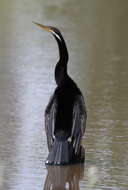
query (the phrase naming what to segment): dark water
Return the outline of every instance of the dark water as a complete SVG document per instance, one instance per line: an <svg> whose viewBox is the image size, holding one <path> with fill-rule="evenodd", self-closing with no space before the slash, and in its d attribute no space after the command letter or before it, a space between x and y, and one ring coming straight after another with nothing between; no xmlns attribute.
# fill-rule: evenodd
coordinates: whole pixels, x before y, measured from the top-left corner
<svg viewBox="0 0 128 190"><path fill-rule="evenodd" d="M59 190L69 188L73 190L83 190L87 189L100 190L123 190L128 189L128 116L128 76L127 78L128 69L128 2L124 0L97 0L93 1L89 0L81 1L72 0L36 1L30 1L2 0L0 3L0 189L5 190L27 190L54 189ZM70 55L69 68L69 72L82 90L87 104L88 116L87 128L83 143L86 149L86 161L84 166L78 165L61 168L60 167L46 168L44 162L48 154L44 129L44 110L49 98L55 87L54 76L54 67L58 59L58 51L56 43L53 37L49 34L39 29L32 24L32 20L56 26L62 31L67 42Z"/></svg>

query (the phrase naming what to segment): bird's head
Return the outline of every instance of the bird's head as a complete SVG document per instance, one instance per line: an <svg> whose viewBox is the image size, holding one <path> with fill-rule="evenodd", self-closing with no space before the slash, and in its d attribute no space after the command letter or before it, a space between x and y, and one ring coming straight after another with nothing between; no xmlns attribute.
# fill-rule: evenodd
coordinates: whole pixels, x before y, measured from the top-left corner
<svg viewBox="0 0 128 190"><path fill-rule="evenodd" d="M56 28L52 26L46 26L36 22L32 22L44 30L49 32L53 34L53 35L56 39L58 41L62 41L63 38L59 30Z"/></svg>

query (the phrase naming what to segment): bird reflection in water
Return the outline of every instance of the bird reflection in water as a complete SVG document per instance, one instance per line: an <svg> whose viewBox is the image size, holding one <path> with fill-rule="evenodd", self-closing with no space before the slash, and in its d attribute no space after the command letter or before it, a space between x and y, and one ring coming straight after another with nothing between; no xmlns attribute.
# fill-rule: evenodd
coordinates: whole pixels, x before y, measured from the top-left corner
<svg viewBox="0 0 128 190"><path fill-rule="evenodd" d="M80 179L82 179L84 175L84 164L75 164L77 165L63 166L52 166L48 165L46 166L47 168L48 173L46 177L44 188L43 190L78 190L80 189L79 184Z"/></svg>

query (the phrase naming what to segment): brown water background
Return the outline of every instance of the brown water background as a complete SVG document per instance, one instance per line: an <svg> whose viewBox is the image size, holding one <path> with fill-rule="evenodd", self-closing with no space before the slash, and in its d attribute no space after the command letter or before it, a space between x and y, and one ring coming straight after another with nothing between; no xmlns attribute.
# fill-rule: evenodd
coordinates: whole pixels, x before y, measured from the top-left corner
<svg viewBox="0 0 128 190"><path fill-rule="evenodd" d="M0 3L0 190L33 190L50 189L48 184L55 183L51 186L58 190L64 189L65 184L68 189L67 180L76 186L72 186L73 190L83 190L87 189L100 190L128 190L128 87L128 1L124 0L79 0L63 0L43 1L39 0L35 1L1 0ZM62 32L66 40L70 56L69 67L69 72L72 77L77 83L81 89L85 98L88 114L87 130L83 142L86 149L86 161L84 166L72 166L71 170L68 168L46 169L44 162L48 154L44 129L44 111L50 96L55 88L54 75L54 68L58 58L58 51L56 43L53 37L49 34L41 30L32 24L32 20L45 24L49 24L58 27Z"/></svg>

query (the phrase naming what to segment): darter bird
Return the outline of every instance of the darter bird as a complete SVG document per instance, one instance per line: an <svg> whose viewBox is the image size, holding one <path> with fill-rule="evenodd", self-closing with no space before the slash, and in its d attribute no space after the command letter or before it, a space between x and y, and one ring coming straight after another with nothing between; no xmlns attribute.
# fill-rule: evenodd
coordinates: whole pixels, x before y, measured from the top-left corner
<svg viewBox="0 0 128 190"><path fill-rule="evenodd" d="M55 79L57 86L53 94L50 99L45 111L45 127L47 139L49 154L45 164L54 165L62 165L69 164L80 163L84 162L84 149L81 144L82 136L84 135L86 124L86 120L87 116L85 104L83 96L80 90L77 85L68 74L67 69L68 60L69 58L67 48L63 36L57 28L50 26L45 26L41 24L34 22L36 25L49 32L54 36L57 42L59 50L59 60L56 65L55 70Z"/></svg>

